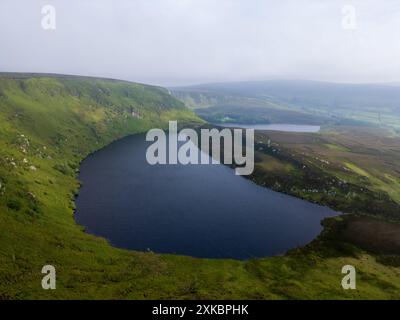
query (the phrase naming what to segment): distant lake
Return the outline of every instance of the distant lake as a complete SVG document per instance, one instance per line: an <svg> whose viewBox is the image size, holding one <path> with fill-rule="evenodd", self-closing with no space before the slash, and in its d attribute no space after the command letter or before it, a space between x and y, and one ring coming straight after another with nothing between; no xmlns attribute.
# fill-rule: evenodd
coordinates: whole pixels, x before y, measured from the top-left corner
<svg viewBox="0 0 400 320"><path fill-rule="evenodd" d="M223 124L218 124L219 126L226 127L248 128L258 130L271 130L287 132L293 132L314 133L319 132L321 127L316 125L306 125L284 124L252 124L230 123L221 123Z"/></svg>
<svg viewBox="0 0 400 320"><path fill-rule="evenodd" d="M146 149L150 143L145 141L145 135L135 135L120 140L89 156L81 165L80 179L83 184L76 202L77 208L75 216L78 223L86 227L87 232L106 238L116 247L145 251L149 250L160 253L168 253L209 258L228 258L243 259L284 254L288 249L307 244L321 232L320 220L338 214L330 209L258 186L247 179L234 174L234 170L221 164L209 165L148 165L145 158Z"/></svg>

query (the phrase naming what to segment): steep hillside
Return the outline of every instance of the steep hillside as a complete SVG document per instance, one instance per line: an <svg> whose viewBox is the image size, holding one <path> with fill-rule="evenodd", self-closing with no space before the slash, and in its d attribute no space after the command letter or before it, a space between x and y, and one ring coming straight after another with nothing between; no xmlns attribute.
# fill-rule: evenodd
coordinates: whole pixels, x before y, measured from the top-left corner
<svg viewBox="0 0 400 320"><path fill-rule="evenodd" d="M162 298L235 298L270 299L284 298L400 298L399 261L392 257L383 258L363 251L330 235L333 229L346 227L346 217L326 222L326 233L317 241L303 249L294 250L286 256L246 261L194 259L189 257L136 252L113 248L103 239L83 233L84 229L75 223L73 216L74 198L79 186L76 176L79 162L89 154L114 140L126 135L165 125L168 118L184 123L198 124L200 120L163 89L121 81L76 77L2 74L0 78L0 299L32 299L131 298L139 299ZM358 291L344 291L340 285L342 277L341 269L344 264L353 264L358 270ZM57 290L43 290L41 286L41 268L47 264L55 265L57 272Z"/></svg>

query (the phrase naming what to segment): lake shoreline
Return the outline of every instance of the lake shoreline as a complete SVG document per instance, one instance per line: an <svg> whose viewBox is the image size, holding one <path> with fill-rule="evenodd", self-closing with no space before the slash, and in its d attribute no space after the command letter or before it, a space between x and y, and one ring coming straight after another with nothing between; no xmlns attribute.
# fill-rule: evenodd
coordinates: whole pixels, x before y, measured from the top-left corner
<svg viewBox="0 0 400 320"><path fill-rule="evenodd" d="M321 125L310 125L296 124L274 123L275 124L269 123L265 123L267 124L261 123L211 123L214 125L221 127L229 128L233 128L252 129L262 131L274 131L294 133L317 133L321 131Z"/></svg>
<svg viewBox="0 0 400 320"><path fill-rule="evenodd" d="M129 135L115 141L93 153L83 160L80 167L81 168L83 162L84 162L91 158L96 154L111 145L117 144L124 140L130 139L130 138L139 136L142 134L136 134L132 135ZM91 228L85 226L86 232L100 236L110 240L109 241L111 245L120 248L131 250L138 251L137 249L126 248L126 247L114 243L110 237L105 236L96 234L96 232L92 232ZM244 179L249 182L253 185L263 189L269 190L269 192L276 192L269 188L265 188L265 187L257 183L251 179ZM313 241L322 231L322 227L312 238L302 244L304 246ZM288 248L280 252L272 255L263 255L259 257L266 257L270 256L283 255L288 250L292 249ZM80 197L82 192L82 188L80 188L75 200L75 204L81 200ZM76 223L82 226L83 225L79 220L77 214L78 204L74 216ZM198 258L219 259L229 259L229 257L200 257ZM175 254L172 252L158 252L156 249L157 254ZM287 195L297 200L301 200L301 199L292 195ZM195 256L189 254L183 254L184 256L188 256L195 257ZM281 192L277 192L278 194L287 196L286 194ZM227 166L223 166L232 171L233 169ZM306 201L308 203L312 204L312 202ZM318 223L321 225L322 220ZM81 176L79 176L79 180L81 180ZM331 210L327 206L326 209ZM146 250L138 250L141 251L148 251ZM246 259L238 259L241 260L248 260ZM86 182L82 185L85 186ZM336 213L339 215L342 213ZM177 255L182 255L181 253ZM248 258L251 259L251 257Z"/></svg>

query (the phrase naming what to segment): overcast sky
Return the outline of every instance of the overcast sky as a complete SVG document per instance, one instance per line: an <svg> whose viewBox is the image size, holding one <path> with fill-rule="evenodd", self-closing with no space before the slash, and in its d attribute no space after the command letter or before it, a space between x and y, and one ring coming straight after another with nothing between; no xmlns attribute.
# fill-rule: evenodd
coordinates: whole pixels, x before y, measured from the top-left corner
<svg viewBox="0 0 400 320"><path fill-rule="evenodd" d="M341 82L400 82L400 0L394 0L233 0L47 0L0 0L0 71L44 72L103 76L164 85L179 85L208 82L274 79L308 79ZM56 30L46 30L42 29L42 5L51 4L56 10ZM351 8L355 8L355 21Z"/></svg>

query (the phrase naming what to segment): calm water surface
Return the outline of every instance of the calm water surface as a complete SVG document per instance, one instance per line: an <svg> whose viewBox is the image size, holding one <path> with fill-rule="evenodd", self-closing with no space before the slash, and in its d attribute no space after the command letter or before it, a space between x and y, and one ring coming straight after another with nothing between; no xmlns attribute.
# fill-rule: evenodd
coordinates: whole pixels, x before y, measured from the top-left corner
<svg viewBox="0 0 400 320"><path fill-rule="evenodd" d="M323 218L339 214L329 209L260 187L245 178L235 175L233 170L223 165L148 165L145 157L146 149L150 143L145 141L145 135L136 135L119 140L87 158L81 165L80 181L84 182L76 202L77 206L76 217L77 222L86 227L87 232L107 238L113 245L124 248L211 258L231 258L242 259L283 254L286 250L308 243L321 232L320 222Z"/></svg>
<svg viewBox="0 0 400 320"><path fill-rule="evenodd" d="M220 126L227 127L248 128L258 130L270 130L288 132L298 132L311 133L315 133L320 131L321 127L316 125L306 125L284 124L251 124L231 123L226 123L222 124L219 124Z"/></svg>

